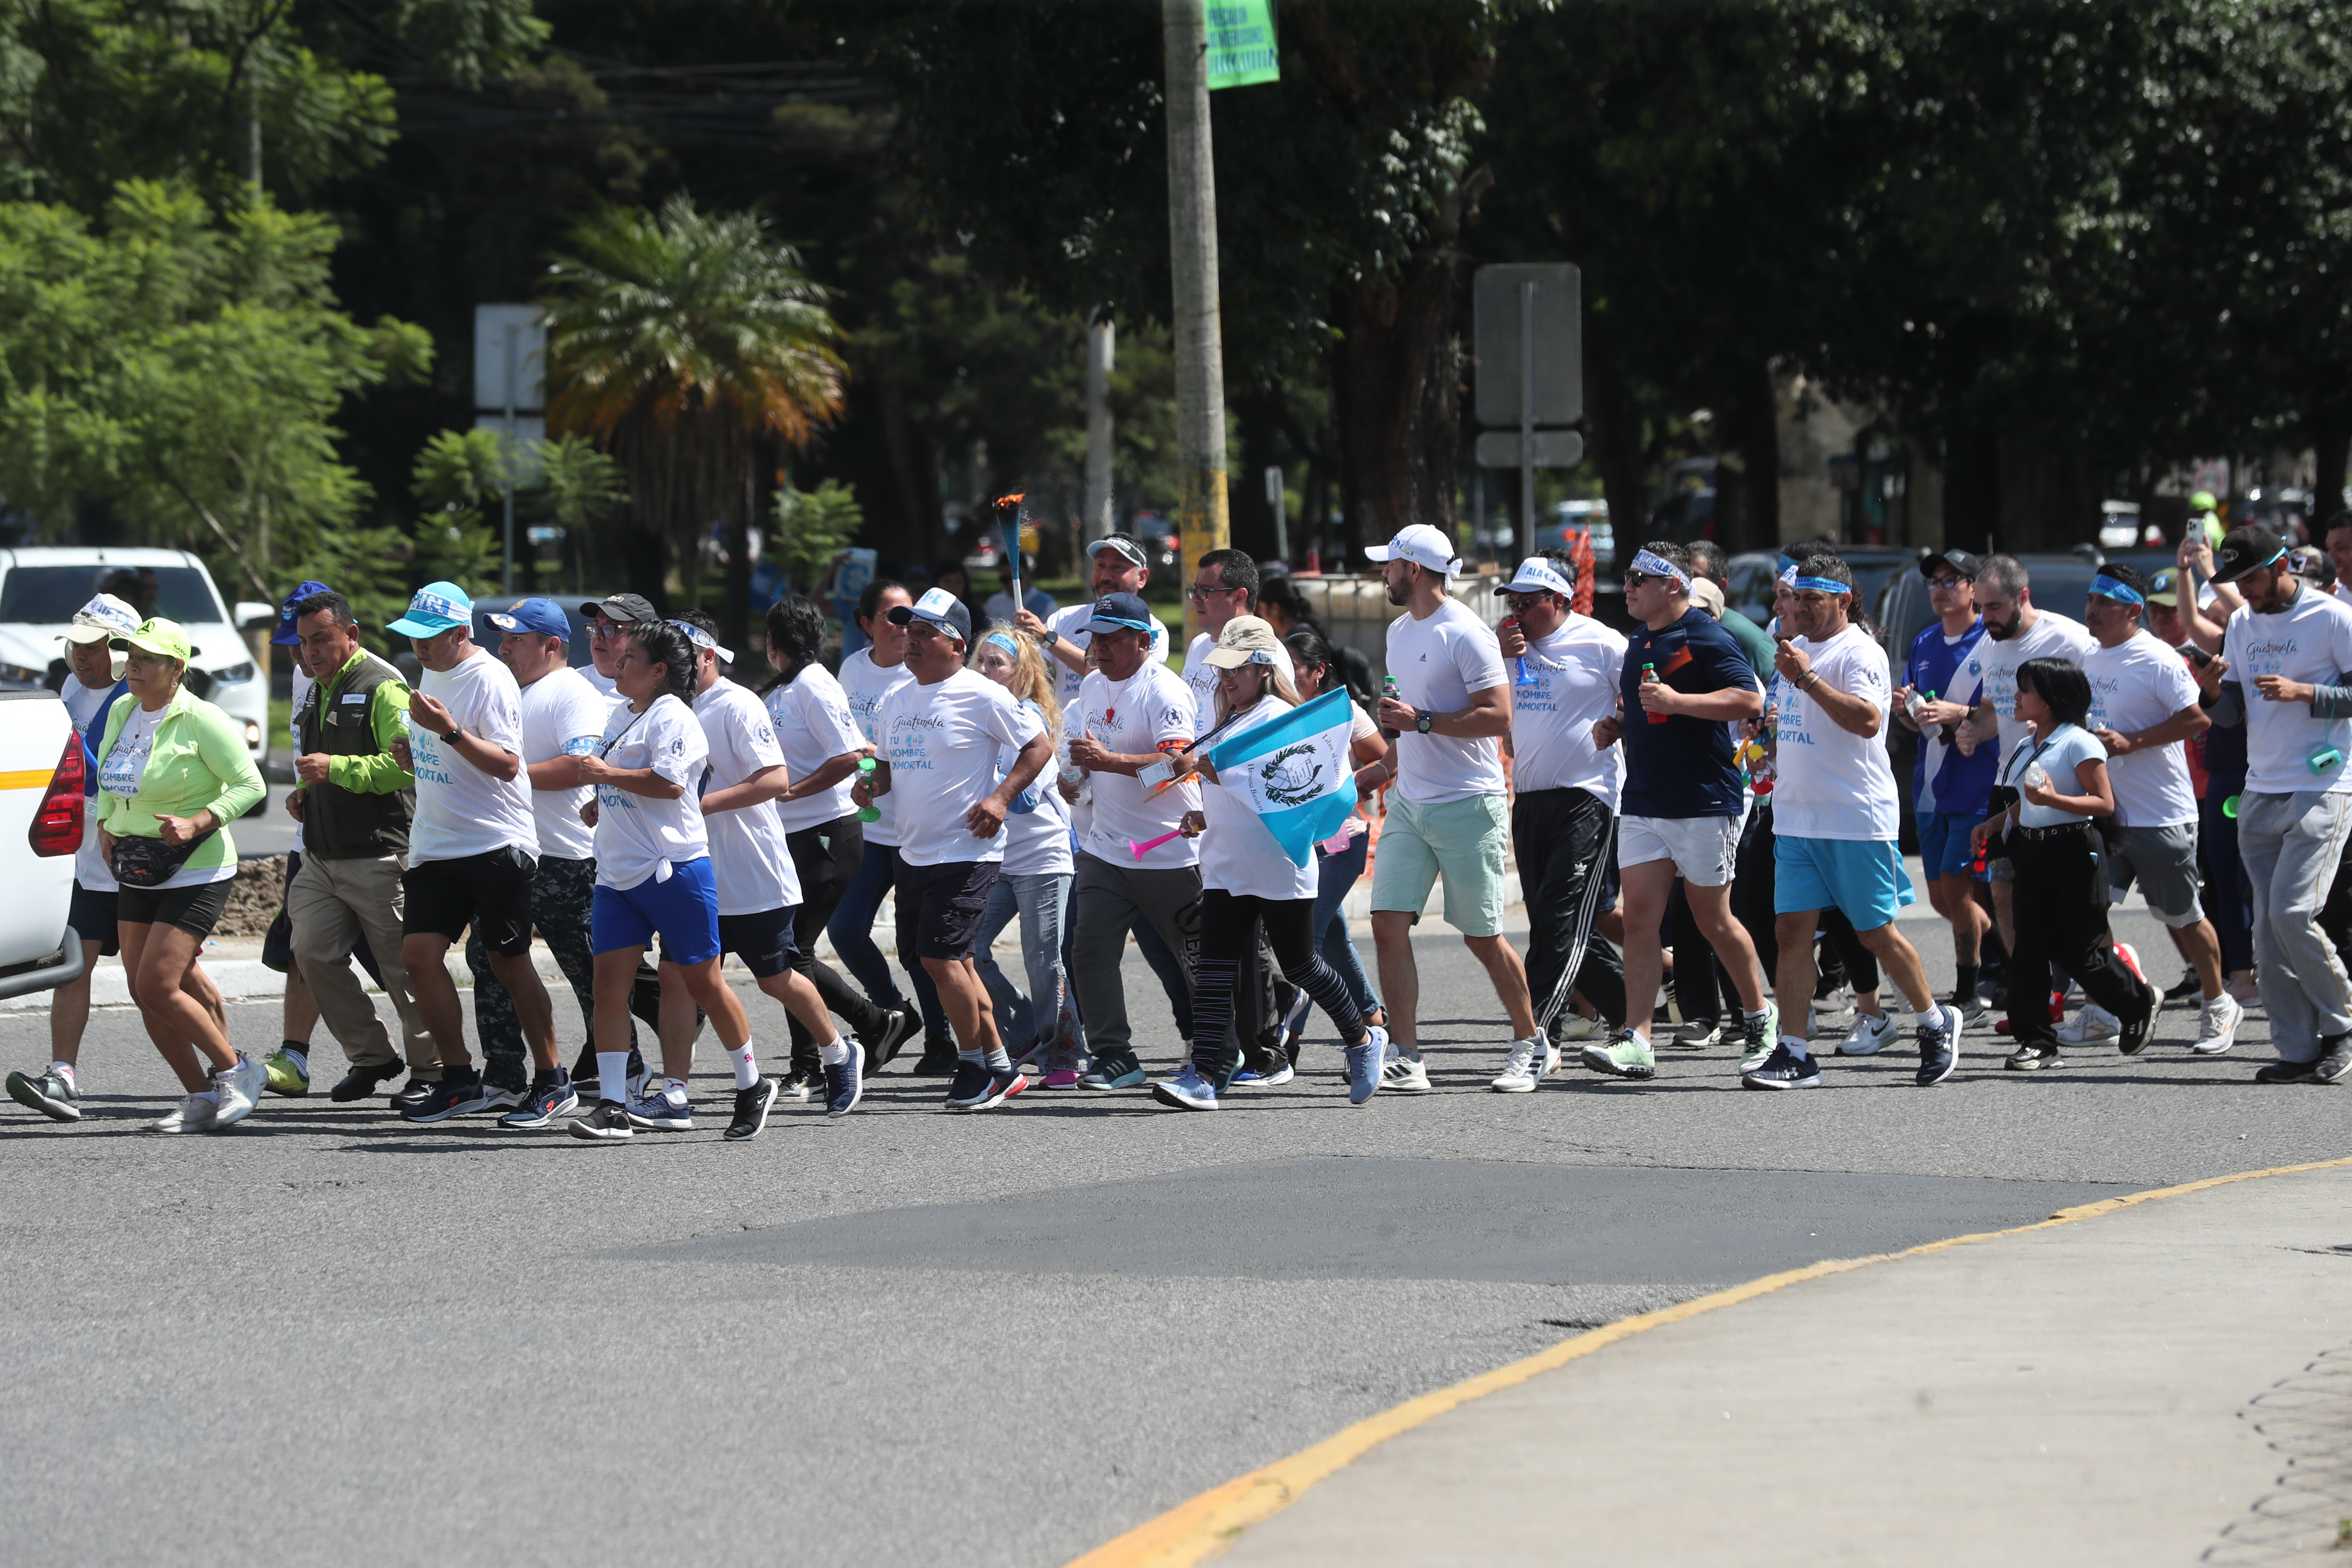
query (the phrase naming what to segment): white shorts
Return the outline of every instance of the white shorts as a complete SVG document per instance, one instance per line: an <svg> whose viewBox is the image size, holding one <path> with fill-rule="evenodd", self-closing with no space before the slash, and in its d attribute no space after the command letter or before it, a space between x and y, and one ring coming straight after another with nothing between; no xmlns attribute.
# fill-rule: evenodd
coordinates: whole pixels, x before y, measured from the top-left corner
<svg viewBox="0 0 2352 1568"><path fill-rule="evenodd" d="M1624 816L1618 820L1617 858L1621 869L1670 858L1687 883L1707 889L1727 886L1733 880L1742 818L1732 816L1667 818Z"/></svg>

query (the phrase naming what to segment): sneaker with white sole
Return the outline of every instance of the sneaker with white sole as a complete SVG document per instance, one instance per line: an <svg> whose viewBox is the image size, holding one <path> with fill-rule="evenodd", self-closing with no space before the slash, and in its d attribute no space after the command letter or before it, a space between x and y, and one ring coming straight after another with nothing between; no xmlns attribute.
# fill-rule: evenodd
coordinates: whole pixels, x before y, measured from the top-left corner
<svg viewBox="0 0 2352 1568"><path fill-rule="evenodd" d="M1150 1088L1153 1098L1164 1105L1181 1110L1214 1111L1218 1107L1217 1095L1213 1086L1195 1068L1188 1064L1182 1071L1172 1078L1155 1081Z"/></svg>
<svg viewBox="0 0 2352 1568"><path fill-rule="evenodd" d="M1605 1021L1600 1018L1570 1014L1564 1021L1555 1020L1552 1037L1560 1044L1572 1044L1604 1037L1607 1031Z"/></svg>
<svg viewBox="0 0 2352 1568"><path fill-rule="evenodd" d="M51 1067L36 1075L12 1071L5 1081L7 1094L19 1103L57 1121L76 1121L82 1118L78 1088L73 1079Z"/></svg>
<svg viewBox="0 0 2352 1568"><path fill-rule="evenodd" d="M1556 1051L1540 1037L1515 1041L1502 1073L1492 1080L1489 1087L1496 1092L1517 1093L1532 1092L1556 1059Z"/></svg>
<svg viewBox="0 0 2352 1568"><path fill-rule="evenodd" d="M233 1067L214 1070L212 1079L219 1104L214 1121L215 1128L230 1126L252 1112L265 1089L268 1075L265 1063L240 1052Z"/></svg>
<svg viewBox="0 0 2352 1568"><path fill-rule="evenodd" d="M1695 1051L1708 1049L1721 1042L1725 1032L1720 1024L1684 1023L1660 1042L1666 1048Z"/></svg>
<svg viewBox="0 0 2352 1568"><path fill-rule="evenodd" d="M1345 1047L1351 1105L1362 1105L1370 1101L1381 1084L1381 1069L1389 1041L1387 1031L1378 1026L1367 1026L1367 1037L1361 1043Z"/></svg>
<svg viewBox="0 0 2352 1568"><path fill-rule="evenodd" d="M211 1131L215 1125L218 1107L215 1100L203 1094L189 1094L180 1105L148 1125L149 1130L161 1133L191 1133Z"/></svg>
<svg viewBox="0 0 2352 1568"><path fill-rule="evenodd" d="M568 1123L567 1130L571 1136L586 1141L614 1142L629 1140L635 1132L625 1105L601 1100L585 1116Z"/></svg>
<svg viewBox="0 0 2352 1568"><path fill-rule="evenodd" d="M1777 1003L1769 1002L1761 1016L1750 1019L1743 1016L1739 1038L1740 1053L1739 1068L1744 1073L1760 1068L1770 1058L1777 1047L1780 1014Z"/></svg>
<svg viewBox="0 0 2352 1568"><path fill-rule="evenodd" d="M1587 1046L1580 1053L1580 1060L1589 1069L1611 1076L1643 1081L1655 1077L1655 1060L1651 1047L1629 1026L1620 1029L1606 1046Z"/></svg>
<svg viewBox="0 0 2352 1568"><path fill-rule="evenodd" d="M1874 1017L1858 1013L1851 1032L1836 1046L1836 1055L1855 1057L1874 1055L1899 1039L1900 1030L1892 1015L1882 1014Z"/></svg>
<svg viewBox="0 0 2352 1568"><path fill-rule="evenodd" d="M1922 1025L1916 1032L1919 1060L1914 1081L1919 1087L1933 1087L1948 1079L1957 1067L1966 1023L1962 1008L1950 1005L1939 1005L1932 1010L1930 1023Z"/></svg>
<svg viewBox="0 0 2352 1568"><path fill-rule="evenodd" d="M1743 1073L1741 1080L1743 1087L1753 1089L1776 1090L1814 1089L1822 1086L1822 1073L1817 1058L1810 1053L1803 1057L1797 1057L1785 1042L1777 1043L1771 1057L1760 1068Z"/></svg>
<svg viewBox="0 0 2352 1568"><path fill-rule="evenodd" d="M2120 1032L2119 1020L2112 1013L2094 1003L2086 1003L2074 1019L2056 1026L2053 1032L2061 1045L2076 1046L2105 1043L2116 1039Z"/></svg>
<svg viewBox="0 0 2352 1568"><path fill-rule="evenodd" d="M1433 1087L1427 1076L1425 1060L1418 1057L1407 1058L1391 1047L1381 1069L1381 1087L1391 1092L1412 1093L1430 1092Z"/></svg>
<svg viewBox="0 0 2352 1568"><path fill-rule="evenodd" d="M692 1128L692 1111L689 1099L686 1091L666 1087L628 1104L624 1110L627 1120L634 1128L662 1131L685 1131Z"/></svg>
<svg viewBox="0 0 2352 1568"><path fill-rule="evenodd" d="M2200 1007L2198 1037L2189 1047L2193 1055L2216 1056L2227 1053L2233 1046L2235 1034L2244 1016L2244 1007L2224 990L2224 994Z"/></svg>

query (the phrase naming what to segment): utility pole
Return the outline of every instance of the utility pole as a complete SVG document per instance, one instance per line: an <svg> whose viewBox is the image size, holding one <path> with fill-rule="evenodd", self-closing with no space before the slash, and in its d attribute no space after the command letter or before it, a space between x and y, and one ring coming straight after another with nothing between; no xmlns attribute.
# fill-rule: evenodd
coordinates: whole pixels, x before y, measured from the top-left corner
<svg viewBox="0 0 2352 1568"><path fill-rule="evenodd" d="M1207 40L1203 0L1162 0L1168 136L1174 353L1181 479L1180 520L1185 574L1202 553L1229 544L1214 175L1206 62ZM1187 596L1185 617L1187 641L1200 630L1197 608Z"/></svg>
<svg viewBox="0 0 2352 1568"><path fill-rule="evenodd" d="M1115 503L1113 483L1113 420L1108 399L1108 384L1115 355L1115 322L1099 315L1088 323L1086 368L1087 447L1084 509L1081 522L1081 543L1089 543L1107 536L1113 530Z"/></svg>
<svg viewBox="0 0 2352 1568"><path fill-rule="evenodd" d="M503 519L501 568L501 594L511 595L514 590L515 542L514 524L515 468L518 450L517 401L519 324L510 322L505 326L505 440L501 447L501 473L503 490Z"/></svg>

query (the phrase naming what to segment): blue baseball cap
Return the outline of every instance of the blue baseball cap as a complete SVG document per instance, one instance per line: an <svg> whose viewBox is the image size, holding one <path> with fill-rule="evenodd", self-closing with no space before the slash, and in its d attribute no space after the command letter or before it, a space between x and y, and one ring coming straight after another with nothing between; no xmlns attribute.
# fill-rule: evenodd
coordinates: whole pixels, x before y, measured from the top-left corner
<svg viewBox="0 0 2352 1568"><path fill-rule="evenodd" d="M297 610L300 603L315 595L331 591L328 584L313 580L308 580L298 585L282 602L278 615L278 629L270 640L277 646L299 646L301 639L296 628Z"/></svg>
<svg viewBox="0 0 2352 1568"><path fill-rule="evenodd" d="M391 632L415 638L429 638L455 627L471 625L473 611L472 600L462 587L444 581L429 584L414 595L405 614L387 626Z"/></svg>
<svg viewBox="0 0 2352 1568"><path fill-rule="evenodd" d="M506 613L490 612L487 618L502 632L523 631L569 639L572 634L571 626L562 610L551 599L544 597L530 597L516 603Z"/></svg>
<svg viewBox="0 0 2352 1568"><path fill-rule="evenodd" d="M1150 634L1152 630L1149 607L1139 596L1130 593L1120 592L1103 596L1095 603L1087 628L1090 632L1097 631L1131 629Z"/></svg>

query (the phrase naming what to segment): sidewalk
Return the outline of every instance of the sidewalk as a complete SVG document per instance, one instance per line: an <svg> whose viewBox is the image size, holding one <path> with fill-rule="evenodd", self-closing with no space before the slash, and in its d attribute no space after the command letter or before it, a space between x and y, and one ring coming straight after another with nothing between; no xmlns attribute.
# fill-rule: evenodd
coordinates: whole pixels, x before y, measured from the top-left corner
<svg viewBox="0 0 2352 1568"><path fill-rule="evenodd" d="M1310 1487L1312 1463L1294 1471L1294 1505L1240 1533L1226 1560L1250 1568L1583 1563L1804 1568L1832 1564L2249 1563L2334 1546L2352 1503L2352 1167L2266 1176L2140 1202L2078 1220L1815 1277L1636 1333L1402 1431ZM1135 1563L1202 1561L1163 1544Z"/></svg>

